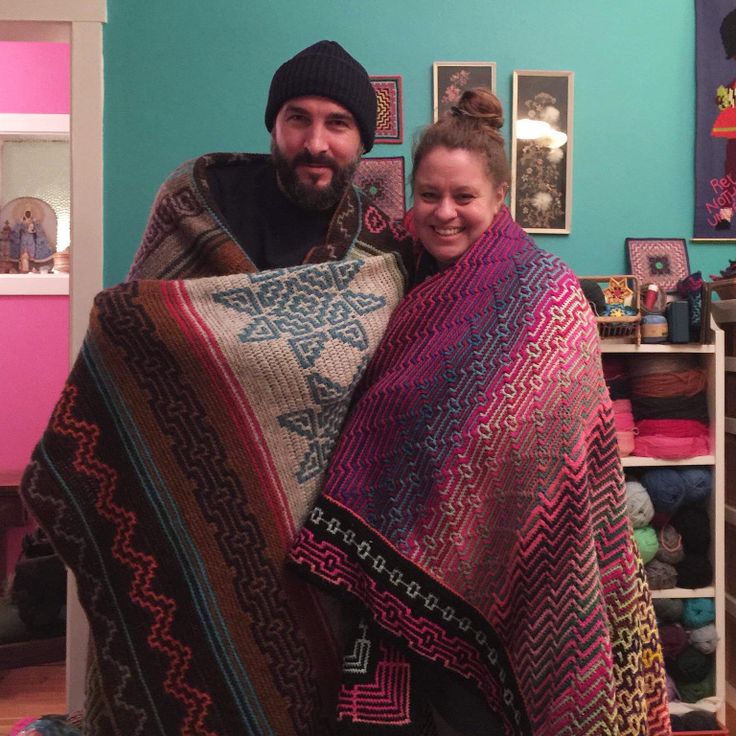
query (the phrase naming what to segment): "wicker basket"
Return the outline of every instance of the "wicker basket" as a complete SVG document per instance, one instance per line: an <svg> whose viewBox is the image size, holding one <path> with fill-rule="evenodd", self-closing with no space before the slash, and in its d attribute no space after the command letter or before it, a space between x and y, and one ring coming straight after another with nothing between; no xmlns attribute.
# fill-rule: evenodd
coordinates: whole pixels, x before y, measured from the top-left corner
<svg viewBox="0 0 736 736"><path fill-rule="evenodd" d="M721 300L736 299L736 278L727 278L729 279L715 280L712 284L712 288L718 295Z"/></svg>
<svg viewBox="0 0 736 736"><path fill-rule="evenodd" d="M626 343L630 342L639 345L641 341L641 316L638 314L633 316L596 316L600 338L607 341ZM634 275L628 274L624 275L588 276L580 276L579 279L598 282L602 289L606 288L612 278L619 279L625 278L627 284L633 293L631 306L639 312L639 300L640 296L638 280Z"/></svg>

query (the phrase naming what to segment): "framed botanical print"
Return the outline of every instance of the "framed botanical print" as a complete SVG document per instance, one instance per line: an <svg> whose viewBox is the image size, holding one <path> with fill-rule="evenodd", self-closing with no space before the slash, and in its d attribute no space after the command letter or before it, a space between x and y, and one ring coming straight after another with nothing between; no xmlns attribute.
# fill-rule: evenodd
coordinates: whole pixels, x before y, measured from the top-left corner
<svg viewBox="0 0 736 736"><path fill-rule="evenodd" d="M573 122L573 71L513 71L513 110L511 162L512 166L511 211L518 224L530 233L569 234L571 230L572 206L572 144Z"/></svg>
<svg viewBox="0 0 736 736"><path fill-rule="evenodd" d="M439 61L433 63L433 121L437 121L441 115L458 102L463 92L474 87L484 87L495 93L496 85L496 62L467 62Z"/></svg>

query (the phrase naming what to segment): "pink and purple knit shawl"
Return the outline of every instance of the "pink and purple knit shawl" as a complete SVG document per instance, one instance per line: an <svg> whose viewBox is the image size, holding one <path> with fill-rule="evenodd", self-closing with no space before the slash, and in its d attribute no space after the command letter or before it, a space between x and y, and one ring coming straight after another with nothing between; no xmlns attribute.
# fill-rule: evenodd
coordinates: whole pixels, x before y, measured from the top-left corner
<svg viewBox="0 0 736 736"><path fill-rule="evenodd" d="M487 233L452 267L423 281L400 303L366 375L328 469L326 485L291 552L293 560L311 579L361 605L366 620L346 663L337 719L347 733L410 733L420 711L412 677L421 667L452 675L484 698L508 735L567 736L669 734L663 662L650 597L625 513L624 487L609 399L602 376L596 326L575 277L559 259L538 249L503 208ZM377 642L367 633L370 626L379 633Z"/></svg>

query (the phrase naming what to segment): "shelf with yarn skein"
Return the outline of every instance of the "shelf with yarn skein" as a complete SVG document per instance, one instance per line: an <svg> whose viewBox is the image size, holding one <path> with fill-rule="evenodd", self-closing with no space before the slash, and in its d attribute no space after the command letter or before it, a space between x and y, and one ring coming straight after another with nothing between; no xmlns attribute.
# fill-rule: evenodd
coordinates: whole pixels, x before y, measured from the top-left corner
<svg viewBox="0 0 736 736"><path fill-rule="evenodd" d="M621 459L623 467L644 467L667 466L684 466L711 465L715 465L715 455L704 455L678 460L656 458L636 456L628 456Z"/></svg>
<svg viewBox="0 0 736 736"><path fill-rule="evenodd" d="M630 454L621 458L628 479L641 480L643 476L652 472L668 472L668 467L677 473L707 471L712 475L712 492L704 507L710 517L707 523L710 528L710 549L706 556L712 568L711 583L698 587L650 587L651 595L657 605L683 604L698 606L708 601L713 610L715 632L712 655L711 693L723 704L726 700L725 585L724 525L725 463L724 431L727 425L724 415L725 398L724 373L724 334L712 319L708 343L666 344L633 344L600 342L604 360L622 361L641 376L647 370L640 370L640 360L671 365L673 359L682 356L705 372L705 401L710 424L708 435L708 452L701 452L695 456L650 457ZM719 723L725 721L725 705L720 705L716 713ZM736 359L731 359L728 366L736 369ZM734 430L736 422L728 422L728 427ZM687 696L682 699L693 703Z"/></svg>
<svg viewBox="0 0 736 736"><path fill-rule="evenodd" d="M620 343L608 342L601 340L601 349L602 353L625 353L629 354L656 353L666 353L711 354L715 353L715 345L711 344L692 343L676 344L644 344L636 345L632 343Z"/></svg>

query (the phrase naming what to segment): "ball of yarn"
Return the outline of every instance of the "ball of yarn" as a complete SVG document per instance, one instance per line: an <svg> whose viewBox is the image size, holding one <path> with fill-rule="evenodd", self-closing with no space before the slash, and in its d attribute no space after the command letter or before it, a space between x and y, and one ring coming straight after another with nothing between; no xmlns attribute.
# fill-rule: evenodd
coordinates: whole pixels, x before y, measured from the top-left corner
<svg viewBox="0 0 736 736"><path fill-rule="evenodd" d="M627 481L625 485L626 487L627 513L632 525L635 529L647 526L654 515L654 508L650 497L645 487L639 481Z"/></svg>
<svg viewBox="0 0 736 736"><path fill-rule="evenodd" d="M606 300L600 284L596 281L588 279L581 279L580 284L581 288L595 315L602 316L606 314Z"/></svg>
<svg viewBox="0 0 736 736"><path fill-rule="evenodd" d="M693 647L705 654L712 654L716 650L719 638L716 628L714 624L706 624L708 625L689 631L689 640Z"/></svg>
<svg viewBox="0 0 736 736"><path fill-rule="evenodd" d="M682 719L682 716L674 714L671 714L670 717L671 725L673 733L681 732L685 730L685 723Z"/></svg>
<svg viewBox="0 0 736 736"><path fill-rule="evenodd" d="M642 474L641 481L649 494L655 511L671 515L675 513L685 498L686 488L683 478L675 468L665 467L661 468L650 468Z"/></svg>
<svg viewBox="0 0 736 736"><path fill-rule="evenodd" d="M685 553L681 536L673 526L668 524L661 528L658 535L659 548L656 555L657 559L672 565L675 565L683 560Z"/></svg>
<svg viewBox="0 0 736 736"><path fill-rule="evenodd" d="M677 683L678 690L682 701L690 703L694 703L711 696L715 694L714 679L712 672L700 682L688 683Z"/></svg>
<svg viewBox="0 0 736 736"><path fill-rule="evenodd" d="M713 656L702 653L692 646L688 645L682 652L671 661L669 668L670 672L678 686L685 684L699 682L703 681L713 669Z"/></svg>
<svg viewBox="0 0 736 736"><path fill-rule="evenodd" d="M684 600L681 618L683 625L689 629L697 629L707 625L715 621L715 604L712 598L693 598Z"/></svg>
<svg viewBox="0 0 736 736"><path fill-rule="evenodd" d="M670 674L666 672L666 683L668 698L668 702L674 702L680 699L678 690L674 680Z"/></svg>
<svg viewBox="0 0 736 736"><path fill-rule="evenodd" d="M660 640L664 656L668 660L674 660L687 649L690 644L688 633L680 623L672 623L663 625L659 627Z"/></svg>
<svg viewBox="0 0 736 736"><path fill-rule="evenodd" d="M692 589L704 587L711 585L713 581L713 568L711 563L705 556L701 555L686 553L682 561L675 565L677 580L679 587Z"/></svg>
<svg viewBox="0 0 736 736"><path fill-rule="evenodd" d="M694 709L681 715L683 730L691 732L706 731L719 731L720 727L714 714L698 709Z"/></svg>
<svg viewBox="0 0 736 736"><path fill-rule="evenodd" d="M645 565L654 559L658 549L659 545L656 532L651 526L634 529L634 537L638 547L641 558Z"/></svg>
<svg viewBox="0 0 736 736"><path fill-rule="evenodd" d="M686 491L684 502L688 504L703 503L708 500L713 487L712 470L705 468L701 468L693 467L691 468L682 468L678 469L685 484Z"/></svg>
<svg viewBox="0 0 736 736"><path fill-rule="evenodd" d="M671 523L681 535L684 548L686 552L704 555L709 551L711 539L709 513L702 507L690 505L682 505L671 519Z"/></svg>
<svg viewBox="0 0 736 736"><path fill-rule="evenodd" d="M681 620L684 608L682 599L654 599L653 603L656 616L660 624L675 623Z"/></svg>
<svg viewBox="0 0 736 736"><path fill-rule="evenodd" d="M677 571L674 566L668 564L660 561L655 558L645 566L645 571L649 585L652 590L660 590L675 587L677 580Z"/></svg>

